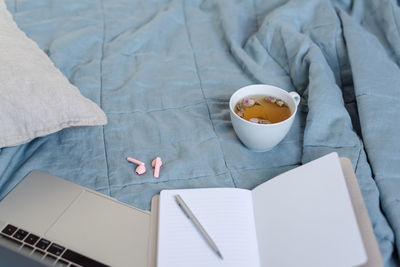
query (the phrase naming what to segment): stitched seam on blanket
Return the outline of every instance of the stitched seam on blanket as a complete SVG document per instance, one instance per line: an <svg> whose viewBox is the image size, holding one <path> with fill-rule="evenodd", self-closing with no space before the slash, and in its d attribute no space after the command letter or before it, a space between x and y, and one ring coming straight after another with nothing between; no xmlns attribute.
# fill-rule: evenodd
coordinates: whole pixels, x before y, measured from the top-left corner
<svg viewBox="0 0 400 267"><path fill-rule="evenodd" d="M199 81L199 85L206 105L210 121L220 149L224 163L226 168L229 172L231 180L235 188L236 187L237 187L234 180L231 172L227 165L227 164L223 150L217 134L216 132L214 123L211 117L211 114L208 102L203 89L201 78L199 73L199 69L194 49L190 35L188 26L185 8L185 0L182 0L182 13L183 15L186 32L190 46L192 51L193 59L196 71L197 76Z"/></svg>
<svg viewBox="0 0 400 267"><path fill-rule="evenodd" d="M152 184L159 184L171 182L184 181L192 180L210 177L215 176L220 176L228 174L231 176L230 171L229 169L227 172L211 175L198 176L194 177L178 179L167 180L163 181L155 180L157 181L149 181L137 183L133 183L118 185L111 185L112 188L124 188L130 186L134 186ZM96 188L96 190L101 190L106 189L102 187L98 187L100 188Z"/></svg>
<svg viewBox="0 0 400 267"><path fill-rule="evenodd" d="M175 107L171 107L159 109L141 110L124 111L120 111L116 112L110 111L107 112L108 115L113 114L113 115L126 114L140 113L145 114L153 112L159 112L169 110L176 110L194 107L205 103L205 100L198 102L192 104L179 106Z"/></svg>
<svg viewBox="0 0 400 267"><path fill-rule="evenodd" d="M174 182L182 180L192 180L210 177L213 175L200 175L202 176L197 176L188 178L178 179L174 179L162 181L150 181L135 183L124 184L118 185L111 185L112 188L124 188L129 186L133 186L151 184L159 184L163 183ZM249 169L245 168L239 168L233 170L237 171L252 171L278 169L286 168L290 167L294 168L300 166L300 164L287 164L289 165L277 166L271 168L270 166L261 168L253 168ZM229 172L225 172L216 174L216 176L220 176L228 174L231 175L230 169ZM96 190L101 190L106 189L102 187L98 187L100 188L96 188ZM274 177L270 177L270 178L274 178L275 176Z"/></svg>
<svg viewBox="0 0 400 267"><path fill-rule="evenodd" d="M364 148L363 149L363 144L361 140L362 139L358 139L360 144L359 147L359 151L358 155L354 169L354 172L357 172L359 162L361 157L361 153Z"/></svg>
<svg viewBox="0 0 400 267"><path fill-rule="evenodd" d="M341 39L343 40L344 38L343 33L343 29L342 31L343 26L339 15L337 11L338 10L334 10L337 17L336 17L339 22L340 26L340 34L338 29L336 29L335 48L336 54L336 58L338 63L340 82L340 89L343 85L343 81L341 63L340 58L338 50L338 43L340 40Z"/></svg>
<svg viewBox="0 0 400 267"><path fill-rule="evenodd" d="M362 93L354 95L358 98L367 96L377 98L375 97L379 97L384 98L389 100L400 99L400 97L396 97L395 95L386 95L382 93L378 94L370 92L364 92ZM365 86L364 88L363 86L363 90L368 90L369 88Z"/></svg>
<svg viewBox="0 0 400 267"><path fill-rule="evenodd" d="M195 180L195 179L211 177L213 175L209 174L211 175L204 175L196 176L188 178L176 179L171 179L163 181L158 180L156 181L149 181L136 183L132 183L117 185L111 185L111 188L123 188L128 186L132 186L150 184L157 184L170 182L174 182L182 180ZM294 168L300 166L300 164L296 163L292 164L288 164L280 166L276 166L272 167L270 166L259 168L236 168L232 170L237 171L251 171L268 170L279 169L291 167ZM230 171L215 174L215 176L221 176L227 174L231 175L231 170L228 170ZM102 190L106 188L102 187L99 187L95 189L98 190Z"/></svg>
<svg viewBox="0 0 400 267"><path fill-rule="evenodd" d="M358 145L360 144L348 145L335 146L320 144L315 144L311 145L307 144L302 145L305 147L309 147L326 148L331 148L335 149L348 148L352 148L360 146Z"/></svg>
<svg viewBox="0 0 400 267"><path fill-rule="evenodd" d="M101 56L99 65L100 79L100 99L99 103L101 108L103 103L102 104L103 99L102 95L103 87L103 65L104 53L105 33L105 23L104 6L104 2L105 1L101 0L100 5L101 5L102 19L102 37L101 52ZM111 191L109 173L108 158L106 145L105 136L105 125L102 126L102 131L104 148L104 152L106 167L106 173L108 185L108 194L111 195Z"/></svg>
<svg viewBox="0 0 400 267"><path fill-rule="evenodd" d="M140 113L144 114L169 110L176 110L194 107L199 105L201 104L205 104L206 101L204 99L203 101L197 102L191 104L173 107L162 108L160 109L141 110L137 110L117 111L107 111L107 115L112 115L129 114ZM228 103L229 101L230 100L220 99L212 99L208 98L207 102L222 103Z"/></svg>

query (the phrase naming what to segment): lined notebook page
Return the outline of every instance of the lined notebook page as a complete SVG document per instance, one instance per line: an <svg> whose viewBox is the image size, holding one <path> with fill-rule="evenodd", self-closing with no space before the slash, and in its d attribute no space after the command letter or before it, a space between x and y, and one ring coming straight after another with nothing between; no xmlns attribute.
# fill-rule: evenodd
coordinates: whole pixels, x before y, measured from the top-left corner
<svg viewBox="0 0 400 267"><path fill-rule="evenodd" d="M335 152L278 176L253 189L253 201L255 212L255 219L260 251L260 260L262 266L346 266L353 266L361 264L367 259L351 202L344 178L339 159Z"/></svg>
<svg viewBox="0 0 400 267"><path fill-rule="evenodd" d="M255 228L251 193L249 190L224 188L206 189L163 190L160 194L158 245L157 265L161 267L166 266L183 267L192 266L247 266L259 266L259 259ZM223 256L223 261L218 257L195 227L192 221L187 218L174 199L176 194L180 195L187 205L216 244Z"/></svg>

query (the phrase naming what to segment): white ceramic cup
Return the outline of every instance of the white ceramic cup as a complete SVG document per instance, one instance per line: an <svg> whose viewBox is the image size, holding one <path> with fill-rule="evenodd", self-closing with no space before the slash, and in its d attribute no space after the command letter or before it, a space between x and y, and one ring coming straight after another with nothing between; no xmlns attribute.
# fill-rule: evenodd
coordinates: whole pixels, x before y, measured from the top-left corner
<svg viewBox="0 0 400 267"><path fill-rule="evenodd" d="M264 152L270 150L280 142L287 134L293 122L297 111L297 107L300 101L300 97L298 93L294 92L288 92L275 86L258 84L260 85L249 85L238 90L231 96L229 104L232 124L235 131L242 143L250 149L256 152ZM278 123L266 124L259 124L248 121L240 117L234 112L236 104L241 100L247 97L255 96L259 95L271 96L283 100L288 106L291 112L291 116L287 119Z"/></svg>

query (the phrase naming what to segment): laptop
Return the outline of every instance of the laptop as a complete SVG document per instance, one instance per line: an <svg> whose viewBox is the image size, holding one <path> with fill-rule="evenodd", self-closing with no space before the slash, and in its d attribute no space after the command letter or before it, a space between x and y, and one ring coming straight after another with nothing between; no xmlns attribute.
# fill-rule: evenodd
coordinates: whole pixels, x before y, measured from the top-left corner
<svg viewBox="0 0 400 267"><path fill-rule="evenodd" d="M44 265L67 266L147 266L150 219L150 213L122 203L110 197L60 178L35 169L27 175L0 203L0 266L39 266ZM32 262L25 265L25 261ZM7 253L10 249L14 252Z"/></svg>

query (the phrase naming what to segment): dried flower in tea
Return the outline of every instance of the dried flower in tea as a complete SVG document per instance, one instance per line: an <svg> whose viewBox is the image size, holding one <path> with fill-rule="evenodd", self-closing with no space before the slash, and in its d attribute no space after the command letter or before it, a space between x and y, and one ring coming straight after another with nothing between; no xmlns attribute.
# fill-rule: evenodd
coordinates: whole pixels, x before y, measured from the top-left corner
<svg viewBox="0 0 400 267"><path fill-rule="evenodd" d="M263 124L268 124L280 122L287 119L291 116L291 112L287 104L283 101L274 97L270 96L251 96L243 99L236 104L235 111L237 115L244 119L254 123Z"/></svg>

